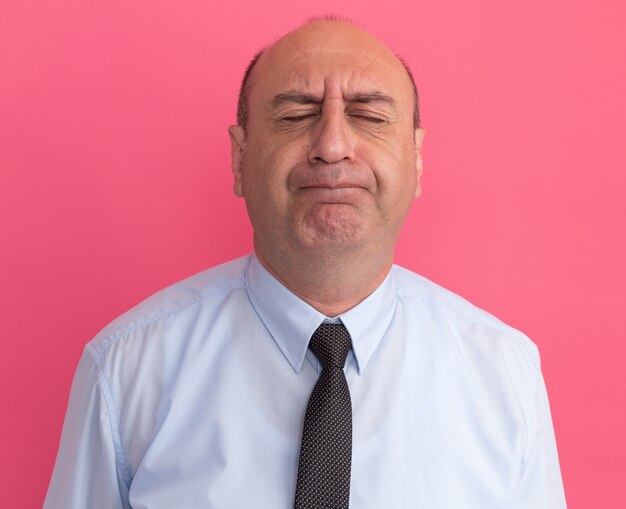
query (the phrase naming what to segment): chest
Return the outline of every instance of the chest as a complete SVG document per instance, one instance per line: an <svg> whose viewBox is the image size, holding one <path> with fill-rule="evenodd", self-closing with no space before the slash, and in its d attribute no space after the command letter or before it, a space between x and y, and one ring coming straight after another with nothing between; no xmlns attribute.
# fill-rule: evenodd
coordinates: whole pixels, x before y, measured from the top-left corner
<svg viewBox="0 0 626 509"><path fill-rule="evenodd" d="M519 476L521 430L504 398L488 398L462 377L450 378L450 366L432 364L420 371L401 363L401 369L376 374L377 366L370 366L376 377L370 379L347 373L353 401L353 444L350 506L357 509L376 508L505 508ZM132 508L287 508L293 506L302 422L309 393L316 377L314 370L299 377L278 368L268 378L266 369L257 372L253 365L241 365L240 357L234 364L228 362L210 376L198 374L199 380L195 387L187 383L175 386L160 407L158 424L145 442L133 455L133 479L129 494Z"/></svg>

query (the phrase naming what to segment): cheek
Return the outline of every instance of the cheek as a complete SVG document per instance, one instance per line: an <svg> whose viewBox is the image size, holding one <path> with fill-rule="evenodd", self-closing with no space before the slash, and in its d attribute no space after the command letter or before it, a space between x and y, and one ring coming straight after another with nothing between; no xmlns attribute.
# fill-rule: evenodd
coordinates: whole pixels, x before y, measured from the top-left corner
<svg viewBox="0 0 626 509"><path fill-rule="evenodd" d="M265 141L261 140L257 144L249 146L244 158L244 168L242 174L244 189L247 199L259 201L263 200L280 201L284 199L288 184L289 175L296 159L287 146L282 146L273 140Z"/></svg>
<svg viewBox="0 0 626 509"><path fill-rule="evenodd" d="M396 144L395 149L392 147L386 147L382 150L380 147L372 148L362 152L365 160L372 170L377 181L378 191L385 195L387 199L398 199L404 195L412 196L416 182L416 168L414 151L405 145L404 146ZM393 196L387 196L389 194Z"/></svg>

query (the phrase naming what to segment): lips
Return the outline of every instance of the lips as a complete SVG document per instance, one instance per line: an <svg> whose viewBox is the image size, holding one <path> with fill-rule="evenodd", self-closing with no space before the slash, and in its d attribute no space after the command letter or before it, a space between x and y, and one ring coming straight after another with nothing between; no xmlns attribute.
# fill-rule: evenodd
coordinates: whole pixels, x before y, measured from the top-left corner
<svg viewBox="0 0 626 509"><path fill-rule="evenodd" d="M335 191L346 189L363 189L372 190L376 188L376 183L375 178L372 172L369 168L350 166L326 166L322 167L316 166L301 166L294 169L290 176L290 186L292 190L303 190L307 189L312 190L318 189L322 190Z"/></svg>
<svg viewBox="0 0 626 509"><path fill-rule="evenodd" d="M334 190L350 188L363 188L364 186L359 183L351 182L346 182L332 183L319 183L313 184L306 186L300 188L303 189L321 189Z"/></svg>
<svg viewBox="0 0 626 509"><path fill-rule="evenodd" d="M300 188L295 194L302 200L310 205L349 205L353 206L359 203L364 199L366 191L361 187L347 186L349 187L310 187Z"/></svg>

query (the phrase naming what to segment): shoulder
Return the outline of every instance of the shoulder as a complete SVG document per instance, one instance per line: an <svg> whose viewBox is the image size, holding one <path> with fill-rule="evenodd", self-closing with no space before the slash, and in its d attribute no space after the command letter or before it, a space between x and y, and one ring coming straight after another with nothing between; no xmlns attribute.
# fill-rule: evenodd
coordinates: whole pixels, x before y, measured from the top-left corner
<svg viewBox="0 0 626 509"><path fill-rule="evenodd" d="M175 320L192 311L194 307L200 306L204 308L217 307L235 290L245 287L245 273L250 260L250 254L208 269L176 283L157 292L114 320L98 333L93 340L89 342L86 348L97 362L99 357L112 345L129 336L140 334L143 330L160 322Z"/></svg>
<svg viewBox="0 0 626 509"><path fill-rule="evenodd" d="M508 325L488 312L476 306L462 297L420 275L399 266L394 266L394 274L399 298L415 311L419 310L426 316L438 320L439 326L444 327L447 335L452 338L456 348L468 355L472 352L484 359L485 355L492 358L494 362L507 364L511 370L516 372L514 378L524 377L526 382L532 384L532 379L538 375L540 362L537 346L522 332Z"/></svg>
<svg viewBox="0 0 626 509"><path fill-rule="evenodd" d="M468 384L480 390L487 400L513 409L513 416L518 409L523 425L524 447L523 462L529 457L538 423L535 401L541 378L540 358L538 348L524 333L506 324L491 314L452 292L421 276L401 267L393 266L399 301L414 320L427 324L420 329L425 337L417 339L428 342L432 351L455 360L455 366L460 366Z"/></svg>

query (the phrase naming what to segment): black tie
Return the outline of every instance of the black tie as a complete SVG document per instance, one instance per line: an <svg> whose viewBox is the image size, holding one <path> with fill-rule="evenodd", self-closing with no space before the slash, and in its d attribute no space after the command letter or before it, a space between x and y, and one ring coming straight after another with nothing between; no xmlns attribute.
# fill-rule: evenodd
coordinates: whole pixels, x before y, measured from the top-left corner
<svg viewBox="0 0 626 509"><path fill-rule="evenodd" d="M349 505L352 439L352 413L350 393L343 369L347 355L351 347L351 337L342 323L321 324L310 339L309 348L319 360L323 369L309 399L304 422L294 509L347 509Z"/></svg>

